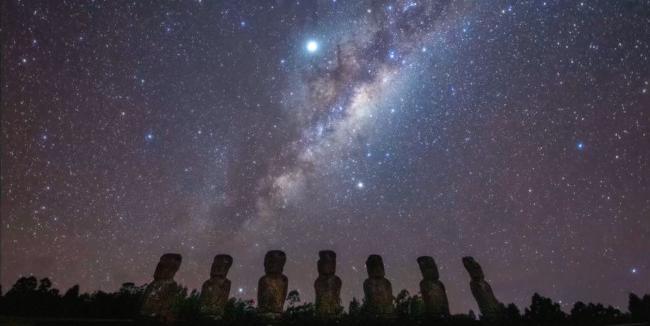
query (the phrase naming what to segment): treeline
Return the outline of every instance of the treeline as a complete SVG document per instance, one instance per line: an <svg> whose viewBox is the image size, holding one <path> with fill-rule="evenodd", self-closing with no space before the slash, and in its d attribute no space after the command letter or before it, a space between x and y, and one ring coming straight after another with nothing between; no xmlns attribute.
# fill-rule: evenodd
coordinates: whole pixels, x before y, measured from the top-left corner
<svg viewBox="0 0 650 326"><path fill-rule="evenodd" d="M146 285L138 286L132 283L125 283L115 292L96 291L90 294L80 293L79 286L75 285L62 294L58 289L52 287L52 283L47 277L40 280L32 276L20 278L0 299L0 315L24 317L125 319L135 322L139 321L139 311ZM638 296L634 294L629 294L628 312L623 312L613 307L600 304L577 302L568 314L561 310L560 305L552 300L536 293L532 296L531 305L522 311L514 304L508 304L502 320L494 321L483 320L472 311L466 314L455 314L444 320L440 320L435 324L454 325L604 325L650 322L650 295ZM195 290L189 291L184 287L175 306L181 323L194 324L242 325L255 324L259 321L253 300L230 299L225 308L223 318L218 321L201 320L199 308L199 292ZM395 298L396 315L393 320L384 320L384 323L404 325L422 325L430 323L424 316L424 304L420 295L412 295L406 290L401 290ZM298 292L294 290L287 295L286 309L282 319L275 324L288 325L308 325L322 323L314 317L314 307L312 303L302 303ZM334 321L338 325L365 325L377 321L364 311L364 304L355 298L349 303L347 311Z"/></svg>

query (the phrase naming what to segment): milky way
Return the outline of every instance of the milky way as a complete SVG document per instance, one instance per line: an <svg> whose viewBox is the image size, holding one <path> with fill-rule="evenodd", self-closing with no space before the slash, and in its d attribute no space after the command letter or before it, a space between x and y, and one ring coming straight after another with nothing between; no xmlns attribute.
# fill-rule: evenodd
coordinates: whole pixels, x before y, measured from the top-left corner
<svg viewBox="0 0 650 326"><path fill-rule="evenodd" d="M650 92L650 1L266 1L100 2L30 2L11 0L2 3L2 176L1 283L6 289L21 275L49 276L60 289L79 283L83 290L115 290L122 282L148 283L161 253L180 252L184 260L176 279L194 289L208 277L213 255L226 252L235 258L230 276L234 297L254 298L265 251L280 248L288 254L285 274L306 301L312 301L318 250L336 250L344 302L361 295L367 255L382 254L393 288L417 293L421 277L415 258L429 254L437 260L453 313L476 309L460 258L470 254L480 262L499 300L527 306L534 291L562 302L565 309L577 300L602 302L625 307L628 292L650 293Z"/></svg>

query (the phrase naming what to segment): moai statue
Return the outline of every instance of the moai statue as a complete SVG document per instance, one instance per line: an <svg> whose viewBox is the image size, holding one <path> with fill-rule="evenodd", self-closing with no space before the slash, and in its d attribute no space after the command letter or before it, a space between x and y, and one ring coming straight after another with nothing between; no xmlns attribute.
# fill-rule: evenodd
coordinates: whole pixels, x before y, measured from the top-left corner
<svg viewBox="0 0 650 326"><path fill-rule="evenodd" d="M504 309L504 305L497 300L490 285L484 280L484 274L480 265L472 258L474 257L463 257L462 261L471 278L470 285L471 291L479 307L480 312L484 319L498 319L503 316Z"/></svg>
<svg viewBox="0 0 650 326"><path fill-rule="evenodd" d="M369 278L365 280L363 285L367 312L377 317L392 317L394 313L394 307L393 302L394 300L391 282L385 278L385 272L382 258L378 255L370 255L366 262L367 271Z"/></svg>
<svg viewBox="0 0 650 326"><path fill-rule="evenodd" d="M334 317L344 310L341 305L340 293L342 285L341 279L335 275L336 267L336 252L329 250L319 251L319 259L317 265L319 275L314 284L315 292L316 296L315 305L316 314L321 317L328 318Z"/></svg>
<svg viewBox="0 0 650 326"><path fill-rule="evenodd" d="M286 256L284 252L279 250L273 250L266 253L264 261L265 275L258 281L258 311L264 316L268 318L277 318L281 316L288 289L288 279L283 273L283 268L286 262Z"/></svg>
<svg viewBox="0 0 650 326"><path fill-rule="evenodd" d="M200 298L200 312L215 319L219 318L223 315L225 306L228 300L231 285L231 281L226 276L233 262L233 258L229 255L223 254L215 255L211 268L210 275L210 279L203 283Z"/></svg>
<svg viewBox="0 0 650 326"><path fill-rule="evenodd" d="M174 304L178 297L180 291L180 287L173 279L181 264L182 259L181 254L167 253L162 255L154 273L154 281L147 286L144 293L143 303L141 307L140 314L147 318L151 318L166 322L171 322L175 320Z"/></svg>
<svg viewBox="0 0 650 326"><path fill-rule="evenodd" d="M420 283L420 289L424 303L426 313L428 317L436 319L444 318L449 316L449 306L445 288L443 283L439 279L439 275L438 268L433 258L429 256L422 256L417 258L417 261L423 276L423 279Z"/></svg>

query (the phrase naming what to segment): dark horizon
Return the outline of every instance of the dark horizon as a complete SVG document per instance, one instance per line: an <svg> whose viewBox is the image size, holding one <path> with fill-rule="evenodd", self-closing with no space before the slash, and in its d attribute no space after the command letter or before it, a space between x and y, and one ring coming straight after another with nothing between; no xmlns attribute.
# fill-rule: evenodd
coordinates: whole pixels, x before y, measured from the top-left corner
<svg viewBox="0 0 650 326"><path fill-rule="evenodd" d="M107 293L117 293L126 286L128 287L132 286L136 288L145 289L147 285L152 283L153 279L148 282L139 284L134 282L129 281L121 283L117 289L113 290L108 290L96 289L88 291L84 291L77 283L69 288L58 288L53 280L49 277L30 274L31 275L24 275L14 282L12 287L2 288L0 295L6 295L21 279L28 278L33 278L37 281L37 285L44 280L52 282L50 289L56 290L58 294L63 296L68 292L76 288L79 290L79 294L92 296L102 292ZM638 298L649 297L650 294L645 294L638 292L629 292L626 297L627 302L625 306L615 306L593 301L578 301L571 303L560 303L554 300L554 298L549 298L554 304L557 303L563 312L569 314L576 304L582 303L587 304L601 304L606 308L610 306L624 313L629 313L629 300L632 295ZM361 304L365 298L362 292L357 296L353 296L349 302L342 302L341 305L345 313L349 312L349 306L352 301L356 301ZM297 305L313 304L314 300L305 300L305 293L297 291L297 289L289 288L289 292L296 292L301 300L297 302ZM405 292L412 297L416 296L421 297L419 290L412 292L405 288L400 289L395 289L394 295L395 299ZM452 311L452 315L466 315L470 312L476 314L477 319L480 315L480 310L477 306L465 311ZM254 308L257 304L255 297L247 298L234 296L230 296L229 300L238 300L247 301L251 303ZM188 294L196 292L201 294L201 288L189 288L179 282L180 287L186 289ZM513 302L500 302L506 305L514 304L522 312L532 303L530 302L521 306L517 305ZM547 298L538 292L533 292L530 297L537 295ZM285 309L292 308L287 303ZM285 301L292 300L288 296ZM473 301L477 299L472 297Z"/></svg>
<svg viewBox="0 0 650 326"><path fill-rule="evenodd" d="M60 324L74 322L78 324L137 324L144 323L152 325L166 324L191 325L268 325L270 321L277 325L370 325L374 324L425 325L432 323L444 325L596 325L646 325L650 318L650 295L629 294L628 312L613 307L591 302L576 302L569 312L562 312L560 304L537 293L532 294L530 306L521 308L512 303L508 304L499 303L495 311L487 306L486 297L482 295L476 297L480 310L450 315L446 307L446 300L433 299L429 291L433 274L424 277L429 280L421 295L411 295L405 290L400 291L387 303L392 313L377 312L374 299L368 301L368 295L361 301L355 299L348 304L346 310L336 301L324 302L328 298L322 296L328 287L320 288L321 301L314 303L304 302L297 291L289 291L282 303L287 309L280 308L277 314L268 315L265 303L220 296L228 293L204 287L200 292L174 287L171 293L158 285L169 284L159 274L153 282L145 286L137 286L132 283L126 283L116 292L80 293L78 285L62 293L54 287L48 278L38 280L34 277L22 278L6 293L0 297L0 322L38 324ZM222 269L209 282L223 282ZM320 269L320 277L328 278L329 269ZM214 293L221 297L220 303L212 301ZM222 256L218 261L225 262L229 259ZM161 257L161 263L167 258Z"/></svg>
<svg viewBox="0 0 650 326"><path fill-rule="evenodd" d="M600 303L606 305L611 305L615 308L625 312L629 309L627 305L630 294L636 294L643 295L642 292L632 290L624 294L625 304L621 306L604 302L587 299L568 302L557 301L564 312L568 313L574 306L577 302L592 303ZM84 289L80 287L80 292L89 294L98 291L112 292L116 291L125 284L131 283L139 287L151 283L153 279L154 263L152 266L150 275L142 277L146 280L139 283L131 280L126 280L119 282L117 287L113 289L104 289L98 288L92 289ZM306 290L292 287L291 276L289 274L289 289L297 291L300 295L301 299L301 304L314 302L313 295L314 290L313 286ZM79 286L81 284L75 283L68 287L58 288L59 281L51 277L41 275L29 274L19 276L19 278L33 276L40 280L44 278L50 279L53 288L57 288L63 293L75 286ZM188 289L188 293L194 290L201 291L200 284L209 279L209 274L203 280L193 280L200 286L192 287L185 283L178 276L182 270L182 265L175 278L179 285ZM456 285L444 282L447 288L454 289L458 287L466 287L462 292L469 296L470 300L476 301L469 290L470 277L466 274L467 279L465 284ZM412 295L419 295L418 282L415 284L409 287L394 287L394 295L396 295L401 291L406 290ZM230 295L232 298L255 301L256 292L252 293L249 297L242 296L237 287L233 288ZM503 301L504 304L514 303L522 310L530 304L530 295L538 293L544 296L546 292L537 290L529 294L528 301L517 302ZM475 302L469 309L464 311L451 309L451 313L456 314L463 314L471 310L478 314L479 310ZM355 299L361 301L364 297L362 290L358 294L353 294L349 301ZM235 280L240 279L236 271L231 271L228 277ZM415 268L413 272L416 274L416 278L422 276L417 268L417 263L414 262ZM264 275L263 267L260 261L260 266L256 266L260 269L260 276ZM450 307L458 306L453 301L453 295L450 299ZM12 287L2 286L3 294ZM314 281L318 275L316 269L314 260ZM492 283L488 273L485 279ZM495 292L499 298L500 291L496 288ZM441 280L443 281L447 278L441 274ZM367 276L366 274L361 281L359 287ZM205 270L209 272L209 263ZM550 299L555 301L557 299L550 296ZM385 277L390 280L390 274ZM348 282L343 281L343 287ZM347 304L342 306L347 310ZM257 287L251 287L256 291ZM459 257L459 264L462 264Z"/></svg>
<svg viewBox="0 0 650 326"><path fill-rule="evenodd" d="M148 283L161 254L175 251L184 257L175 281L197 290L208 277L213 256L223 252L233 256L231 297L254 298L266 250L285 250L288 284L311 302L319 249L336 250L343 302L362 295L367 255L381 254L394 289L417 293L421 277L416 258L425 255L435 257L453 312L477 310L460 257L473 255L480 263L499 300L525 307L535 291L562 303L565 310L576 301L595 302L625 308L629 294L650 292L650 1L505 1L320 0L251 2L195 0L179 2L28 1L8 0L1 3L0 107L1 111L0 285L8 290L19 277L31 273L51 277L56 287L115 290L124 282Z"/></svg>

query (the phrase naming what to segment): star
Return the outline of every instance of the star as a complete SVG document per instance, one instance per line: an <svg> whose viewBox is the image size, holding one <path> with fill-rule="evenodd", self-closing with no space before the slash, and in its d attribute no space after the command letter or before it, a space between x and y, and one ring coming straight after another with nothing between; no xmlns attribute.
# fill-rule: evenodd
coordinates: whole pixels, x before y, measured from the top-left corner
<svg viewBox="0 0 650 326"><path fill-rule="evenodd" d="M310 53L315 53L319 48L319 44L317 41L313 40L309 40L306 44L306 50Z"/></svg>

